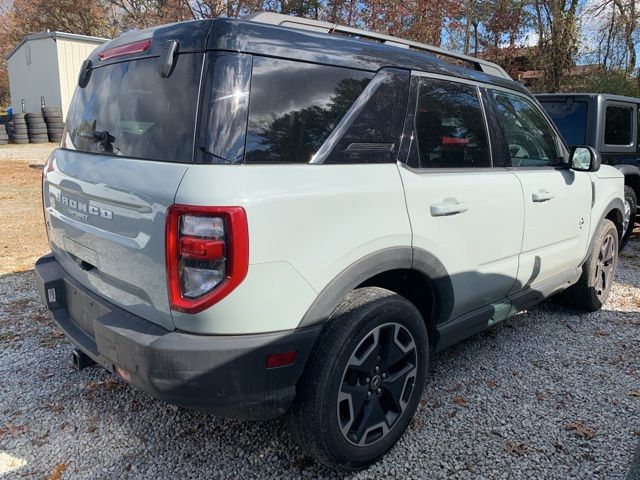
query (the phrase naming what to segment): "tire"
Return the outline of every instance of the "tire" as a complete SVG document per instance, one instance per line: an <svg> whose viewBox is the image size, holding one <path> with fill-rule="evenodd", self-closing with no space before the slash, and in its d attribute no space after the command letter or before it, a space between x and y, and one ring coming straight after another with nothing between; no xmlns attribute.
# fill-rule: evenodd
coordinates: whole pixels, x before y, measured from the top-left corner
<svg viewBox="0 0 640 480"><path fill-rule="evenodd" d="M607 300L614 278L618 255L619 236L617 228L612 221L605 219L601 224L595 236L588 256L582 267L582 274L578 282L562 293L566 303L576 308L590 312L599 310Z"/></svg>
<svg viewBox="0 0 640 480"><path fill-rule="evenodd" d="M627 227L626 231L622 239L620 249L624 248L628 242L633 232L635 224L638 204L636 195L634 190L629 186L624 186L625 201L629 204L630 214L629 223Z"/></svg>
<svg viewBox="0 0 640 480"><path fill-rule="evenodd" d="M414 305L403 297L385 289L368 287L351 291L336 309L319 338L297 387L297 394L288 416L290 430L293 437L303 449L321 463L331 468L349 471L363 468L379 459L397 442L414 416L425 384L429 352L427 331L422 317ZM354 412L353 401L372 415L378 414L378 419L367 424ZM374 346L381 345L396 359L377 355L383 350ZM393 416L392 420L378 422L381 411ZM393 397L392 378L400 386Z"/></svg>

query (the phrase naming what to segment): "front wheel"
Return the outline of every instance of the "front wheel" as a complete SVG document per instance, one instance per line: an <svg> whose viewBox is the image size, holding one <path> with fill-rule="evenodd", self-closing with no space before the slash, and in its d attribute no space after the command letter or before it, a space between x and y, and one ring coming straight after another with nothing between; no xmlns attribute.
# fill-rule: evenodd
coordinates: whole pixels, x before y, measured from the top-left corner
<svg viewBox="0 0 640 480"><path fill-rule="evenodd" d="M604 219L594 238L589 255L582 268L582 274L578 282L563 293L564 298L571 306L587 311L595 311L600 309L606 301L609 295L614 278L618 255L619 235L616 227L610 220Z"/></svg>
<svg viewBox="0 0 640 480"><path fill-rule="evenodd" d="M426 327L420 314L412 303L395 293L377 287L367 287L350 292L331 317L316 346L298 386L297 396L289 416L291 434L304 450L326 466L343 470L355 470L363 468L375 461L396 443L407 427L417 408L424 385L429 353Z"/></svg>

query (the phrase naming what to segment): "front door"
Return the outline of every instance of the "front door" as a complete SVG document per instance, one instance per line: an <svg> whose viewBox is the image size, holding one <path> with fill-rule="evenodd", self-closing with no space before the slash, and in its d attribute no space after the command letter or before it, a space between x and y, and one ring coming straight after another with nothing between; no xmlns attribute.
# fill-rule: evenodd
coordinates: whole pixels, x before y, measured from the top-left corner
<svg viewBox="0 0 640 480"><path fill-rule="evenodd" d="M558 135L540 109L527 97L506 91L492 90L491 94L497 114L500 119L511 158L511 171L522 184L525 222L523 242L517 281L513 288L513 292L536 286L546 281L562 280L563 275L577 268L586 255L592 196L591 176L585 172L577 172L570 169L565 159L568 155Z"/></svg>

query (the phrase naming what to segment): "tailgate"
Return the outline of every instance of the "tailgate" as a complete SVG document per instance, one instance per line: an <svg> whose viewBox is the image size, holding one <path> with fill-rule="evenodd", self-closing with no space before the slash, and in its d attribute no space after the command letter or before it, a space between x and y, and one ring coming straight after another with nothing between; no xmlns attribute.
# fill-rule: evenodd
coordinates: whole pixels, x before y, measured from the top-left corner
<svg viewBox="0 0 640 480"><path fill-rule="evenodd" d="M179 184L187 168L186 164L149 161L83 153L60 149L53 153L43 178L43 197L47 229L52 252L66 272L83 285L122 308L168 329L174 328L169 307L165 263L165 212L173 202Z"/></svg>

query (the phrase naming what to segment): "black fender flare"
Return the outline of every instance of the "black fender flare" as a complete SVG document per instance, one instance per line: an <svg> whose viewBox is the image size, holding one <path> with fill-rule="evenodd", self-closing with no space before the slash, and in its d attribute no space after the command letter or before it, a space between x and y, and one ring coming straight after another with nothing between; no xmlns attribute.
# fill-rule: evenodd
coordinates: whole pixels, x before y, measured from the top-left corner
<svg viewBox="0 0 640 480"><path fill-rule="evenodd" d="M402 247L392 247L374 252L364 257L352 264L341 272L321 291L304 316L298 328L309 326L324 322L328 319L347 293L370 278L383 272L400 269L409 269L418 271L429 280L433 288L434 297L438 299L434 308L432 321L439 323L447 320L453 310L454 298L452 282L443 264L430 252L408 246Z"/></svg>
<svg viewBox="0 0 640 480"><path fill-rule="evenodd" d="M593 234L589 242L589 246L585 257L582 264L586 261L590 254L593 248L595 240L596 234L596 230L602 223L606 218L612 210L617 210L622 219L624 216L624 205L622 200L618 198L614 198L609 202L607 206L603 211L593 231ZM622 238L619 239L621 242Z"/></svg>

